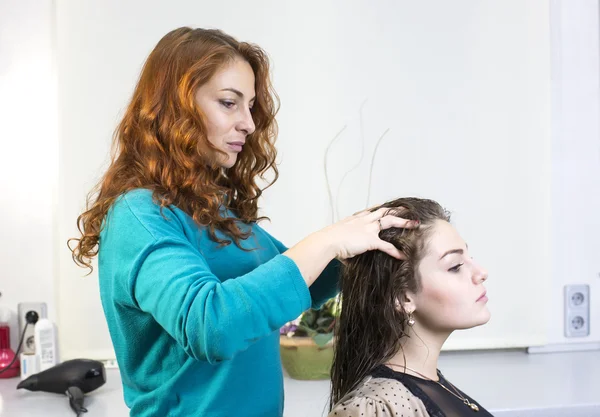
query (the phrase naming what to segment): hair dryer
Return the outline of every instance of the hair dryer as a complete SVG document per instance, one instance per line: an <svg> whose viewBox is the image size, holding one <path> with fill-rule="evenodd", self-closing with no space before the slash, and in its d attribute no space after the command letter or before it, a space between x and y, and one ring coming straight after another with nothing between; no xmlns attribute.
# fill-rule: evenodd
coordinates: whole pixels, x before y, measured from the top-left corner
<svg viewBox="0 0 600 417"><path fill-rule="evenodd" d="M18 384L17 389L26 389L30 391L42 391L61 394L66 394L69 398L71 407L78 415L82 412L88 411L83 406L83 398L85 393L88 393L102 386L106 381L106 373L104 364L98 361L85 359L75 359L64 362L30 377L22 381Z"/></svg>

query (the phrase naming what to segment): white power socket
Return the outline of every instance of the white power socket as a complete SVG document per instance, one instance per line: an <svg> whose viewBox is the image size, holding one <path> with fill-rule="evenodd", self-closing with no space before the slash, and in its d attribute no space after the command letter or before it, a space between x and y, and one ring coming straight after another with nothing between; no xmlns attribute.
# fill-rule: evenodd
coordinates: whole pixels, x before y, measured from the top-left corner
<svg viewBox="0 0 600 417"><path fill-rule="evenodd" d="M26 323L26 314L30 311L35 311L38 315L38 319L47 318L47 305L43 302L24 302L18 304L18 321L19 329L18 334L20 338ZM35 353L34 325L29 324L26 329L22 348L20 352L31 354Z"/></svg>
<svg viewBox="0 0 600 417"><path fill-rule="evenodd" d="M565 302L565 337L584 337L589 335L590 331L590 296L589 285L568 285L564 287Z"/></svg>

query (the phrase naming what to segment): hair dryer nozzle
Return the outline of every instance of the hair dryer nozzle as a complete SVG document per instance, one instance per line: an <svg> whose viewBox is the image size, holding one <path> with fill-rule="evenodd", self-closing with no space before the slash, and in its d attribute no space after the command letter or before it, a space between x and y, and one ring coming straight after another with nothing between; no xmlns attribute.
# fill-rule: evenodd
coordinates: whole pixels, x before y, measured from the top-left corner
<svg viewBox="0 0 600 417"><path fill-rule="evenodd" d="M37 375L33 375L22 381L17 385L17 389L26 389L32 391L37 391L36 386L37 388Z"/></svg>

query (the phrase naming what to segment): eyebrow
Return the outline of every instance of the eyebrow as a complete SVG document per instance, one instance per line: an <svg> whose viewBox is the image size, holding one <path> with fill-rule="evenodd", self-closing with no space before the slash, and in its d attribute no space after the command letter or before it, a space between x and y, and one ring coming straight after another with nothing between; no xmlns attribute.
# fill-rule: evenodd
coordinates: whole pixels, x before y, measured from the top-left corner
<svg viewBox="0 0 600 417"><path fill-rule="evenodd" d="M454 249L446 252L440 257L440 261L442 259L448 255L453 254L461 254L461 256L464 252L463 249Z"/></svg>
<svg viewBox="0 0 600 417"><path fill-rule="evenodd" d="M464 254L464 250L462 249L453 249L444 253L440 258L440 260L447 256L447 255L454 254ZM466 248L468 249L468 244L465 243Z"/></svg>
<svg viewBox="0 0 600 417"><path fill-rule="evenodd" d="M240 91L236 89L232 88L225 88L219 91L228 91L232 92L238 96L238 97L243 98L244 96L244 94ZM250 101L256 100L255 99L256 97L253 97Z"/></svg>

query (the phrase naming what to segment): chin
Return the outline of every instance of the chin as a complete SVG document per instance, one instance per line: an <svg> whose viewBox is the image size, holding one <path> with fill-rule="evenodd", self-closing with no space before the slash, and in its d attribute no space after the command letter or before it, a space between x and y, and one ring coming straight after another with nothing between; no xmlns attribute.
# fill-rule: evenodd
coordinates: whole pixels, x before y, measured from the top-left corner
<svg viewBox="0 0 600 417"><path fill-rule="evenodd" d="M229 169L233 167L237 161L237 155L229 155L228 158L222 165L223 168Z"/></svg>
<svg viewBox="0 0 600 417"><path fill-rule="evenodd" d="M473 327L475 327L483 325L489 322L491 315L490 311L486 307L478 316L477 318L479 319L477 322Z"/></svg>
<svg viewBox="0 0 600 417"><path fill-rule="evenodd" d="M484 325L489 322L490 318L491 318L491 314L486 307L484 310L470 316L468 320L466 320L453 328L456 330L466 330Z"/></svg>

